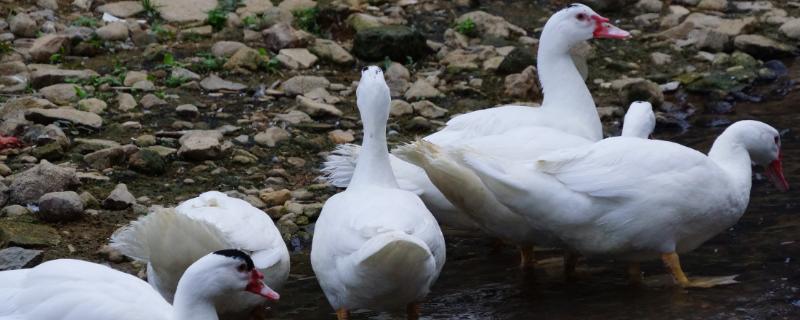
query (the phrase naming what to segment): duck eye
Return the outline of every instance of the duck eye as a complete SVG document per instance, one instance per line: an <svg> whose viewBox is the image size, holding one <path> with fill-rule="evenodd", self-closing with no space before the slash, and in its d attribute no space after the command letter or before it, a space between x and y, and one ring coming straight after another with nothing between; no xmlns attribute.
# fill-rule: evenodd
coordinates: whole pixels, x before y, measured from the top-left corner
<svg viewBox="0 0 800 320"><path fill-rule="evenodd" d="M370 68L367 66L363 66L365 67L362 67L361 71L363 72L368 70Z"/></svg>
<svg viewBox="0 0 800 320"><path fill-rule="evenodd" d="M238 264L237 270L240 272L246 272L247 270L247 266L244 264L240 264L239 266Z"/></svg>
<svg viewBox="0 0 800 320"><path fill-rule="evenodd" d="M586 15L584 13L580 13L576 15L576 19L580 20L578 21L582 21L586 20Z"/></svg>
<svg viewBox="0 0 800 320"><path fill-rule="evenodd" d="M778 146L780 146L780 136L775 136L774 139L775 144Z"/></svg>

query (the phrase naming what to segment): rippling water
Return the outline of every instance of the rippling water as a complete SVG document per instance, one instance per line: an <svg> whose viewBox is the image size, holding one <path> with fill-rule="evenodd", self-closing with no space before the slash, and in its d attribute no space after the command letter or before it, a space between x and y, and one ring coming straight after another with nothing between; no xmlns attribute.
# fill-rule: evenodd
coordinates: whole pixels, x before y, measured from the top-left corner
<svg viewBox="0 0 800 320"><path fill-rule="evenodd" d="M561 275L560 252L544 250L536 254L552 263L533 272L524 272L517 269L518 257L513 247L494 248L492 241L476 235L448 235L448 259L442 274L422 308L425 319L691 319L800 319L800 234L800 216L797 209L800 186L800 144L798 137L800 118L800 93L794 91L782 98L773 98L761 103L737 103L734 114L719 118L723 120L756 119L766 122L785 132L783 139L784 168L787 179L794 189L786 193L778 193L772 185L756 176L749 208L741 220L731 229L715 237L693 252L681 256L684 268L689 275L717 276L739 274L739 284L708 289L686 290L663 284L668 279L659 261L642 264L648 284L640 289L627 286L625 263L603 260L582 261L579 268L585 276L575 281L565 281ZM273 308L272 317L279 319L322 319L335 317L311 271L307 253L294 254L291 280L281 292L286 299ZM657 129L655 137L675 141L705 152L724 126L711 128L694 126L685 132L679 133ZM375 314L370 312L354 312L353 319L402 319L404 315ZM800 65L791 68L790 79L800 79Z"/></svg>

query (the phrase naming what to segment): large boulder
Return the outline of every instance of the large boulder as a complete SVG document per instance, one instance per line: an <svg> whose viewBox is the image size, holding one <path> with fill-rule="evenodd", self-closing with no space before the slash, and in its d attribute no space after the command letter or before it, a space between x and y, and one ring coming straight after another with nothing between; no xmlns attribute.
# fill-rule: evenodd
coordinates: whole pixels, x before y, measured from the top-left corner
<svg viewBox="0 0 800 320"><path fill-rule="evenodd" d="M416 61L427 56L433 52L428 46L425 37L418 31L407 26L393 25L363 29L356 34L353 47L353 53L358 57L367 61L379 61L387 57L395 61L406 62L409 56Z"/></svg>
<svg viewBox="0 0 800 320"><path fill-rule="evenodd" d="M41 163L15 176L10 186L10 199L11 203L20 204L27 204L36 202L41 196L47 193L54 192L63 191L79 184L75 169L58 166L53 164L43 159Z"/></svg>
<svg viewBox="0 0 800 320"><path fill-rule="evenodd" d="M65 121L70 122L76 125L96 130L101 128L103 122L101 117L94 113L70 108L47 109L35 108L33 109L29 109L25 114L26 119L37 123L48 124L58 121Z"/></svg>

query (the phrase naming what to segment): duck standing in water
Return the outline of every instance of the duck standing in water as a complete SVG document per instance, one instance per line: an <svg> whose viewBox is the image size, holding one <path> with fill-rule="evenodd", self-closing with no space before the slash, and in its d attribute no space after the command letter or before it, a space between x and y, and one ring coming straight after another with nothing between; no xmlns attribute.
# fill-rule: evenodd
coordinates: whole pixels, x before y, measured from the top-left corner
<svg viewBox="0 0 800 320"><path fill-rule="evenodd" d="M357 102L364 128L363 144L353 176L347 189L327 200L317 222L311 250L311 263L320 285L340 320L349 318L349 311L353 309L366 309L385 311L406 308L409 320L419 318L418 302L425 297L441 271L445 261L445 242L437 222L416 194L399 188L391 167L386 139L386 126L390 109L390 92L379 67L372 66L364 69L356 92Z"/></svg>

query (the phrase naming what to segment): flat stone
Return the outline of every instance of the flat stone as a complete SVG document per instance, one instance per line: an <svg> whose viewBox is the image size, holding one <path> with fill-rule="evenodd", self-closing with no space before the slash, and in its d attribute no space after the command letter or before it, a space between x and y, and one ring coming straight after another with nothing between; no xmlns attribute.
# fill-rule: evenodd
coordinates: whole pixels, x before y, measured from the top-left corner
<svg viewBox="0 0 800 320"><path fill-rule="evenodd" d="M413 112L413 107L406 101L396 99L391 101L390 115L396 117L414 113Z"/></svg>
<svg viewBox="0 0 800 320"><path fill-rule="evenodd" d="M137 103L135 99L131 94L122 92L118 94L117 98L118 108L119 110L124 112L132 110L136 108L137 104Z"/></svg>
<svg viewBox="0 0 800 320"><path fill-rule="evenodd" d="M195 131L191 131L183 135L179 140L181 146L178 151L178 155L186 159L199 161L211 159L216 159L222 156L222 142L221 144L222 135L219 131L213 130L197 130Z"/></svg>
<svg viewBox="0 0 800 320"><path fill-rule="evenodd" d="M52 34L47 34L34 40L29 51L32 60L36 62L49 62L50 57L54 54L59 53L69 41L68 37L62 35Z"/></svg>
<svg viewBox="0 0 800 320"><path fill-rule="evenodd" d="M306 49L303 48L299 49L282 49L275 58L285 66L292 69L306 69L311 67L317 62L318 58Z"/></svg>
<svg viewBox="0 0 800 320"><path fill-rule="evenodd" d="M296 99L301 111L303 111L312 117L317 116L323 116L328 115L337 116L342 116L343 112L334 106L332 105L316 101L306 97L298 95Z"/></svg>
<svg viewBox="0 0 800 320"><path fill-rule="evenodd" d="M110 3L97 7L96 11L103 13L107 13L120 18L125 18L134 16L144 11L144 9L140 1L120 1L118 2Z"/></svg>
<svg viewBox="0 0 800 320"><path fill-rule="evenodd" d="M12 247L0 250L0 271L15 270L33 267L41 262L43 257L41 250L35 250L25 249L18 247Z"/></svg>
<svg viewBox="0 0 800 320"><path fill-rule="evenodd" d="M35 20L31 18L28 14L24 13L19 13L9 19L9 25L11 33L17 36L31 38L36 37L36 33L38 32L38 28Z"/></svg>
<svg viewBox="0 0 800 320"><path fill-rule="evenodd" d="M420 79L413 83L404 95L406 100L415 100L433 98L445 96L441 92L428 82L424 80Z"/></svg>
<svg viewBox="0 0 800 320"><path fill-rule="evenodd" d="M275 120L286 122L290 124L297 124L305 122L311 122L313 121L309 115L301 111L296 110L292 110L285 114L279 114L275 116Z"/></svg>
<svg viewBox="0 0 800 320"><path fill-rule="evenodd" d="M324 60L330 61L339 64L350 64L354 62L353 56L346 50L333 40L323 39L318 38L314 41L313 45L309 47L310 51Z"/></svg>
<svg viewBox="0 0 800 320"><path fill-rule="evenodd" d="M139 150L136 146L128 144L128 145L117 146L98 150L87 154L83 158L87 164L94 169L99 170L103 170L109 168L111 168L116 165L121 165L126 163L127 157Z"/></svg>
<svg viewBox="0 0 800 320"><path fill-rule="evenodd" d="M269 0L244 0L243 3L244 7L241 7L236 10L237 14L243 17L253 15L258 15L262 14L271 8L273 8L273 3Z"/></svg>
<svg viewBox="0 0 800 320"><path fill-rule="evenodd" d="M418 102L412 103L412 107L416 113L430 119L438 118L442 117L447 114L448 110L440 107L427 100L423 100Z"/></svg>
<svg viewBox="0 0 800 320"><path fill-rule="evenodd" d="M218 0L152 0L163 19L172 22L182 22L205 21L208 15L208 12L214 9L218 6Z"/></svg>
<svg viewBox="0 0 800 320"><path fill-rule="evenodd" d="M343 144L353 142L355 139L354 134L352 130L345 131L340 129L336 129L328 133L328 137L331 142L335 144Z"/></svg>
<svg viewBox="0 0 800 320"><path fill-rule="evenodd" d="M129 35L129 30L126 23L122 22L113 22L97 29L96 33L99 38L108 41L123 41L127 39Z"/></svg>
<svg viewBox="0 0 800 320"><path fill-rule="evenodd" d="M87 111L92 113L99 114L103 113L107 108L107 103L102 100L95 98L88 98L90 99L85 99L78 101L77 105L79 110L83 111Z"/></svg>
<svg viewBox="0 0 800 320"><path fill-rule="evenodd" d="M755 57L763 59L771 59L789 57L795 55L797 48L793 46L779 42L769 38L759 35L752 34L750 35L739 35L734 40L734 46L738 49Z"/></svg>
<svg viewBox="0 0 800 320"><path fill-rule="evenodd" d="M62 83L64 84L57 84L48 86L40 89L39 91L45 99L49 100L54 103L60 105L66 105L78 101L77 88L82 87L77 84Z"/></svg>
<svg viewBox="0 0 800 320"><path fill-rule="evenodd" d="M312 0L283 0L278 6L278 8L292 12L299 10L309 9L316 7L317 3Z"/></svg>
<svg viewBox="0 0 800 320"><path fill-rule="evenodd" d="M61 241L61 237L56 229L46 225L15 221L8 221L0 220L0 234L5 234L8 244L25 248L44 248L58 245Z"/></svg>
<svg viewBox="0 0 800 320"><path fill-rule="evenodd" d="M200 82L201 87L206 90L213 91L221 90L236 91L240 91L246 89L247 87L246 85L239 83L228 81L218 77L216 74L211 74Z"/></svg>
<svg viewBox="0 0 800 320"><path fill-rule="evenodd" d="M131 86L140 81L146 80L148 79L148 75L146 71L128 71L123 81L123 85L126 86Z"/></svg>
<svg viewBox="0 0 800 320"><path fill-rule="evenodd" d="M26 111L26 119L38 123L49 124L56 121L67 121L77 125L84 126L96 130L102 128L103 121L101 117L93 113L69 108L43 109L36 108Z"/></svg>
<svg viewBox="0 0 800 320"><path fill-rule="evenodd" d="M259 145L269 147L275 147L277 144L290 138L290 134L285 130L281 128L277 127L270 127L264 132L259 133L254 136L254 141Z"/></svg>
<svg viewBox="0 0 800 320"><path fill-rule="evenodd" d="M227 58L231 56L240 49L248 46L243 43L235 41L219 41L213 44L211 49L211 53L216 57L222 57Z"/></svg>
<svg viewBox="0 0 800 320"><path fill-rule="evenodd" d="M62 83L67 79L87 80L93 77L97 77L100 75L93 70L85 69L87 70L70 70L55 68L37 68L30 73L30 84L36 89L55 84Z"/></svg>
<svg viewBox="0 0 800 320"><path fill-rule="evenodd" d="M143 108L148 109L156 107L165 106L168 104L166 101L153 94L147 94L141 98L139 102L140 102L143 107Z"/></svg>
<svg viewBox="0 0 800 320"><path fill-rule="evenodd" d="M288 95L292 96L305 94L319 88L328 88L330 85L330 81L323 77L315 76L305 76L299 75L291 78L282 83L281 86L282 90Z"/></svg>

